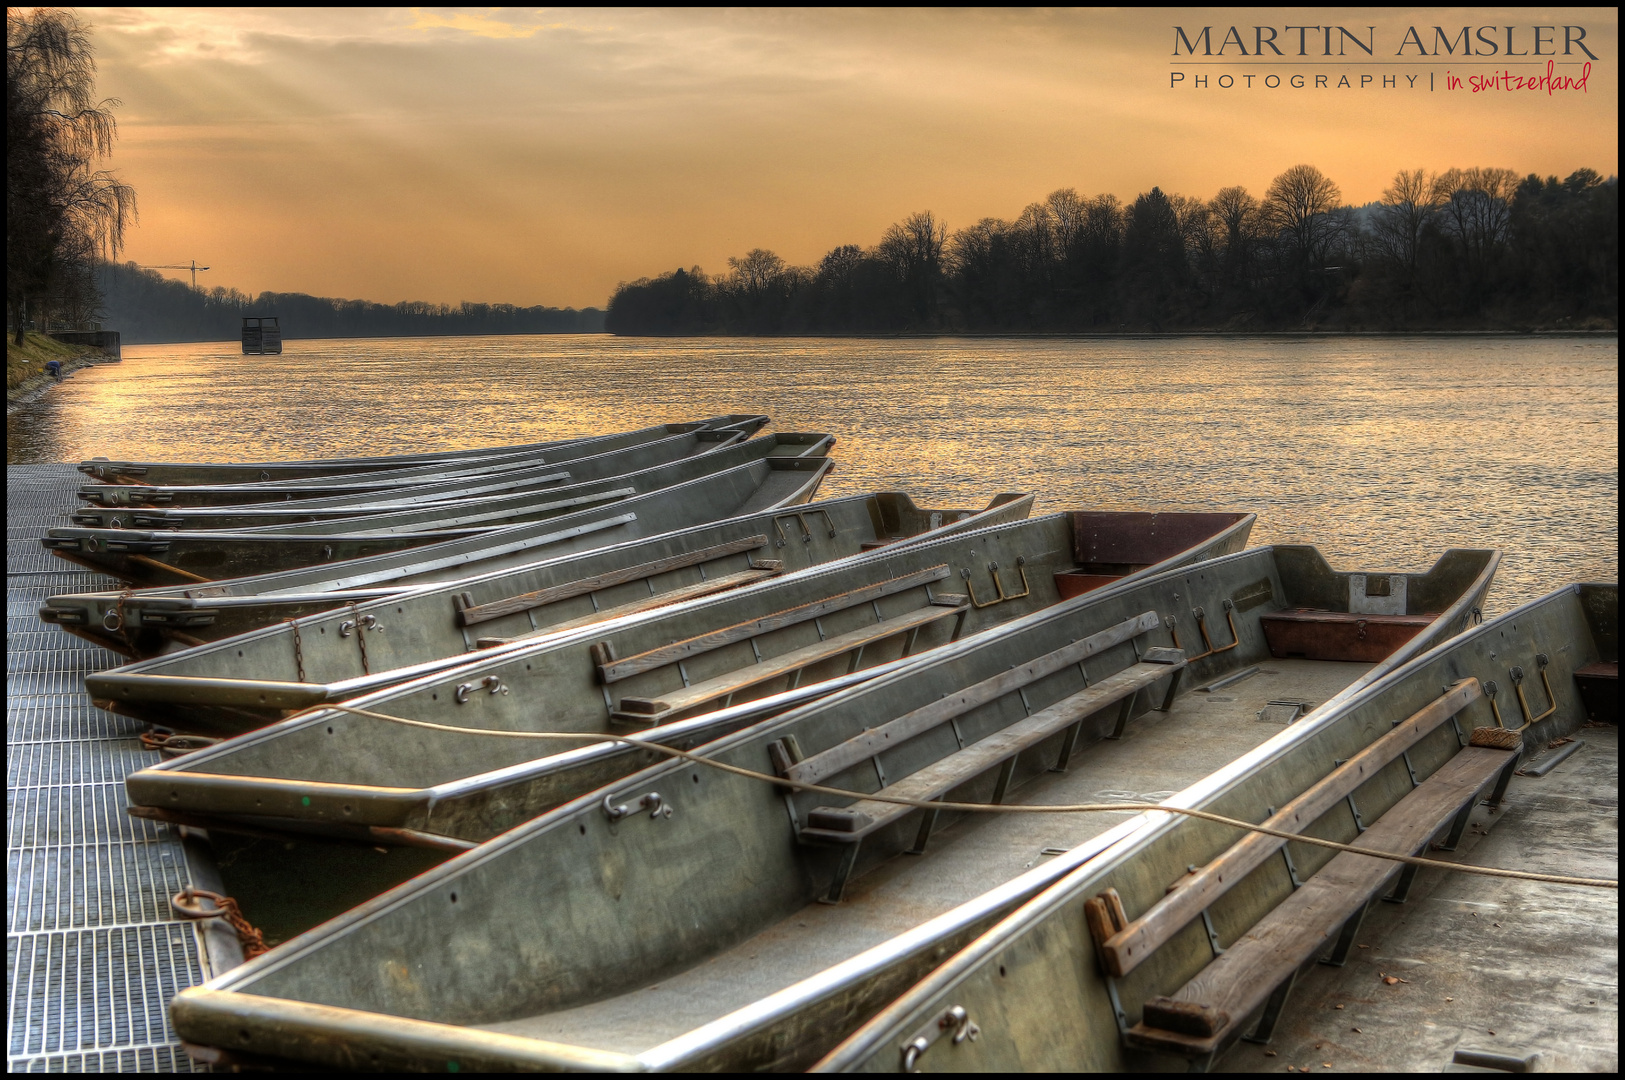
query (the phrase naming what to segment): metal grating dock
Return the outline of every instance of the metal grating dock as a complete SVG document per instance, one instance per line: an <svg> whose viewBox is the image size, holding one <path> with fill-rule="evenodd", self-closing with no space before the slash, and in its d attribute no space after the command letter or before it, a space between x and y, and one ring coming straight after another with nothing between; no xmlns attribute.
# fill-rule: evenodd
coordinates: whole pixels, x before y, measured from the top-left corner
<svg viewBox="0 0 1625 1080"><path fill-rule="evenodd" d="M119 664L120 658L37 620L36 609L54 592L117 587L117 582L50 557L37 540L74 506L79 474L71 465L7 466L7 879L8 1071L202 1071L184 1053L169 1023L168 1002L177 991L205 979L206 953L198 925L174 918L168 898L193 881L181 839L170 830L127 816L123 780L131 772L160 759L137 741L140 723L95 709L83 690L83 675Z"/></svg>

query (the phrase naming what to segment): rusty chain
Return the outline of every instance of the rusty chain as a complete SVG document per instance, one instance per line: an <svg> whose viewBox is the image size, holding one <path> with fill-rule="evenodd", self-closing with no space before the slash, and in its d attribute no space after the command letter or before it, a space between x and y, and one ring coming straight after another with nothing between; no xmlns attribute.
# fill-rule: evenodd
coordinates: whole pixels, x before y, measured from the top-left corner
<svg viewBox="0 0 1625 1080"><path fill-rule="evenodd" d="M305 682L306 678L302 650L302 642L297 619L291 618L286 620L292 631L297 677L299 682Z"/></svg>
<svg viewBox="0 0 1625 1080"><path fill-rule="evenodd" d="M242 914L235 899L210 891L188 886L171 898L171 907L184 919L201 920L218 917L224 918L236 933L242 945L245 959L251 959L269 951L261 931L250 924ZM208 900L214 904L212 910L195 901Z"/></svg>
<svg viewBox="0 0 1625 1080"><path fill-rule="evenodd" d="M360 651L360 656L364 674L370 675L370 669L365 640L365 627L356 603L352 601L347 605L350 609L353 619L353 623Z"/></svg>

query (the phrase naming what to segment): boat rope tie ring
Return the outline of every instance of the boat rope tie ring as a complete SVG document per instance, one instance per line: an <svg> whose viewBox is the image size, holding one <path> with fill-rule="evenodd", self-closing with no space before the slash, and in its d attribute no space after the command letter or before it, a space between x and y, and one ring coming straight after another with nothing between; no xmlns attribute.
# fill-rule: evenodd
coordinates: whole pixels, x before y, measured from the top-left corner
<svg viewBox="0 0 1625 1080"><path fill-rule="evenodd" d="M493 737L623 743L792 790L852 799L891 803L934 811L997 813L1075 813L1162 812L1194 818L1304 844L1426 868L1527 881L1618 890L1618 880L1539 873L1422 858L1349 844L1279 829L1202 810L1150 802L1125 802L1090 804L1037 805L947 802L858 792L795 781L706 758L697 753L627 735L592 732L540 732L460 727L389 715L342 704L326 704L289 718L293 719L328 709L409 726L451 733Z"/></svg>
<svg viewBox="0 0 1625 1080"><path fill-rule="evenodd" d="M105 613L102 622L105 629L111 632L118 632L123 630L126 621L125 612L125 606L126 602L133 592L133 588L128 586L119 593L114 608Z"/></svg>
<svg viewBox="0 0 1625 1080"><path fill-rule="evenodd" d="M218 744L222 739L200 735L178 734L167 728L154 726L149 730L141 732L138 737L144 750L161 752L165 757L173 758Z"/></svg>
<svg viewBox="0 0 1625 1080"><path fill-rule="evenodd" d="M223 917L236 933L242 945L245 959L251 959L269 951L261 931L250 924L242 914L235 900L211 891L188 887L171 898L172 909L183 918L197 920ZM207 901L213 906L206 906L199 901Z"/></svg>

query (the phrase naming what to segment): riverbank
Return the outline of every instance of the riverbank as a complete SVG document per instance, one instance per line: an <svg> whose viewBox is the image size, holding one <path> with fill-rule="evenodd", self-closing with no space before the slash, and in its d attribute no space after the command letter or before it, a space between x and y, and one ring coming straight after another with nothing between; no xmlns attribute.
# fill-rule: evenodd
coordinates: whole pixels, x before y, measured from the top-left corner
<svg viewBox="0 0 1625 1080"><path fill-rule="evenodd" d="M64 374L100 362L103 355L101 351L90 346L72 345L57 341L41 333L27 331L23 345L17 346L9 333L6 339L7 379L7 411L9 416L12 409L35 399L55 382L46 372L45 365L50 360L60 360Z"/></svg>

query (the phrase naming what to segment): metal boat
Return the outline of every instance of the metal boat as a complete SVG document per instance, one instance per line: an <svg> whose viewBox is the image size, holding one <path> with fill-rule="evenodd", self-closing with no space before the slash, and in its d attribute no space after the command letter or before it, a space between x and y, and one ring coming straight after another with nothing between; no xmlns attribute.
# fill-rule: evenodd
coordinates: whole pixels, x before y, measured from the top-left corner
<svg viewBox="0 0 1625 1080"><path fill-rule="evenodd" d="M91 528L154 528L176 530L281 528L369 515L386 515L414 509L442 509L449 505L530 492L548 491L632 473L733 446L747 437L743 429L722 428L687 431L616 450L552 464L527 463L521 468L490 474L459 476L396 487L330 490L332 494L276 501L213 506L167 507L80 507L69 515L75 525Z"/></svg>
<svg viewBox="0 0 1625 1080"><path fill-rule="evenodd" d="M577 443L638 436L638 431L619 435L595 436L494 447L475 447L423 453L250 462L202 463L157 462L93 458L79 463L78 471L108 483L143 485L180 485L266 482L428 466L474 458L488 458L568 447ZM750 420L751 413L718 418L726 423ZM665 430L666 424L640 430L646 434Z"/></svg>
<svg viewBox="0 0 1625 1080"><path fill-rule="evenodd" d="M604 455L612 461L592 467L587 458L551 475L564 484L515 494L490 493L454 499L405 497L367 506L304 508L327 500L307 500L296 509L251 510L238 517L236 508L171 511L174 515L218 515L221 531L152 532L130 529L53 528L41 544L64 559L139 584L199 582L349 560L497 530L507 526L557 518L592 506L603 506L750 462L770 458L801 458L808 469L833 446L834 437L819 433L777 433L721 449L693 452L710 436L728 436L723 431L674 436L651 464L632 472L620 472L622 454ZM254 519L274 523L256 529ZM571 482L604 471L608 475Z"/></svg>
<svg viewBox="0 0 1625 1080"><path fill-rule="evenodd" d="M880 677L701 745L705 761L755 772L749 777L691 760L664 761L554 808L175 999L171 1011L181 1037L194 1044L339 1068L787 1069L807 1065L1040 884L1023 877L1044 845L1111 827L1096 815L959 815L885 803L865 796L981 802L1100 802L1112 788L1185 787L1233 761L1268 758L1276 745L1297 746L1334 727L1397 667L1469 626L1499 559L1496 551L1450 551L1426 574L1339 574L1312 547L1262 547L1102 588L937 649ZM328 711L307 735L334 752L352 739L405 772L455 744L448 733ZM267 782L261 807L319 803L328 821L352 820L366 786L330 787L314 776L302 785ZM988 556L1009 567L1021 553L997 538L1023 535L1018 524L876 555L912 561L944 546L977 540L970 587L984 603ZM482 801L417 803L418 823L455 833L502 804L494 790ZM479 689L457 717L461 726L514 726L514 698ZM1043 1025L1062 977L1036 986L1019 1022ZM957 910L1004 879L1003 905L956 924ZM1109 1038L1116 1031L1098 993L1067 1015L1099 1015ZM366 706L412 719L412 702L398 695ZM1350 727L1373 738L1390 729L1389 714ZM1076 982L1086 953L1056 954ZM577 662L634 660L599 650Z"/></svg>
<svg viewBox="0 0 1625 1080"><path fill-rule="evenodd" d="M399 637L416 633L404 599L384 600L365 616L344 608L300 623L300 642L335 639L319 672L306 667L291 635L250 659L250 641L236 639L87 676L90 695L116 711L191 730L256 728L325 703L352 700L407 709L417 719L519 730L612 731L659 726L923 651L1054 604L1080 564L1140 575L1243 548L1254 518L1240 514L1055 514L1024 521L1029 506L1018 499L931 535L853 556L877 531L866 499L775 516L771 529L739 535L741 550L716 554L717 576L756 575L757 583L536 636L525 635L532 598L514 594L471 605L454 591L437 598L454 620L441 639L459 650L390 672L372 656L393 627ZM320 739L315 763L304 741L330 721L313 712L279 729L253 756L289 755L286 767L309 779L399 786L392 761L366 761L365 736ZM466 735L439 747L410 772L421 782L432 770L435 784L535 759L545 747ZM807 568L791 574L761 574L767 555L800 544ZM491 647L468 654L469 615L490 616ZM609 606L650 591L646 579L633 579L602 601ZM559 615L592 616L592 598L582 597ZM467 685L485 688L475 702ZM271 677L243 678L247 668ZM216 752L209 760L237 760Z"/></svg>
<svg viewBox="0 0 1625 1080"><path fill-rule="evenodd" d="M253 484L160 486L150 485L83 485L77 493L82 502L105 507L181 508L211 506L238 506L348 496L383 501L389 494L418 486L453 493L457 498L486 484L488 490L503 490L500 479L515 474L522 480L534 470L590 460L602 466L614 467L609 455L621 452L623 461L645 463L620 467L625 472L667 458L630 455L645 448L670 446L672 438L690 434L709 444L686 449L688 453L700 452L752 436L768 422L767 416L728 417L695 423L671 424L602 438L583 440L562 447L464 459L400 469Z"/></svg>
<svg viewBox="0 0 1625 1080"><path fill-rule="evenodd" d="M818 1065L824 1071L1121 1071L1221 1067L1238 1038L1265 1043L1286 1010L1297 973L1320 957L1337 966L1346 960L1367 908L1378 898L1405 903L1417 866L1311 846L1170 813L1151 812L1102 831L1012 888L986 895L935 920L932 932L870 950L846 966L854 981L913 966L933 968L849 1036ZM1493 815L1520 760L1589 722L1617 723L1618 586L1570 585L1449 640L1326 711L1321 709L1166 802L1402 856L1457 849L1483 792ZM958 939L993 917L998 922L945 959L918 950L927 938ZM1478 936L1489 966L1505 954L1486 918ZM1485 1066L1522 1071L1515 1055L1486 1055Z"/></svg>
<svg viewBox="0 0 1625 1080"><path fill-rule="evenodd" d="M545 521L480 532L470 536L327 564L202 583L53 596L40 611L41 618L121 654L134 656L199 642L189 630L207 628L215 619L223 636L354 602L407 593L432 583L441 583L652 536L700 524L809 501L834 463L826 457L763 457L691 481Z"/></svg>
<svg viewBox="0 0 1625 1080"><path fill-rule="evenodd" d="M142 616L162 611L166 623L179 630L188 613L187 636L214 631L215 642L116 670L132 673L334 683L359 677L388 678L388 673L440 661L462 664L473 651L647 610L773 578L892 543L1027 517L1032 495L997 495L986 509L921 509L904 493L879 493L764 511L564 557L556 557L379 599L327 603L340 608L339 620L266 618L267 625L253 633L220 634L219 599L137 607ZM400 633L369 633L364 663L353 635L336 633L348 621L360 627L399 626ZM803 528L837 521L837 544L802 543ZM239 605L228 610L270 613L277 607Z"/></svg>

